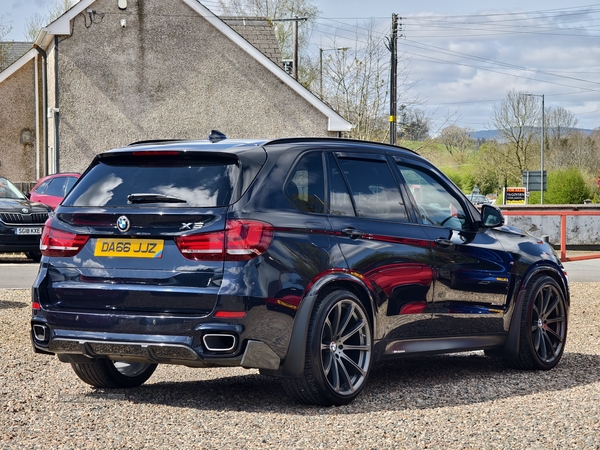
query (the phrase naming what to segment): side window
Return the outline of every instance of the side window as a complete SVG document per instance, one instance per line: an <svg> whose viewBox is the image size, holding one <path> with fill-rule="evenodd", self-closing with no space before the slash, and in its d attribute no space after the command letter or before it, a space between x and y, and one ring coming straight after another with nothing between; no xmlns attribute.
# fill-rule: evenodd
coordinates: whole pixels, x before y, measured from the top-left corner
<svg viewBox="0 0 600 450"><path fill-rule="evenodd" d="M333 154L329 153L328 157L329 173L328 171L329 187L329 210L330 214L342 216L355 216L355 213L348 189Z"/></svg>
<svg viewBox="0 0 600 450"><path fill-rule="evenodd" d="M78 179L79 178L72 177L68 177L67 180L65 190L65 194L69 192L75 183Z"/></svg>
<svg viewBox="0 0 600 450"><path fill-rule="evenodd" d="M47 188L51 180L46 180L37 188L35 192L38 194L45 194Z"/></svg>
<svg viewBox="0 0 600 450"><path fill-rule="evenodd" d="M356 215L360 217L403 222L408 221L405 206L390 168L385 160L364 160L340 158L338 160L350 187L351 193L356 209Z"/></svg>
<svg viewBox="0 0 600 450"><path fill-rule="evenodd" d="M302 210L309 213L324 213L325 209L324 197L324 175L322 157L321 152L313 152L302 156L300 160L296 165L286 185L285 191L292 201Z"/></svg>
<svg viewBox="0 0 600 450"><path fill-rule="evenodd" d="M55 178L51 180L46 191L46 195L61 197L65 195L64 187L65 183L65 177L58 177L60 178Z"/></svg>
<svg viewBox="0 0 600 450"><path fill-rule="evenodd" d="M399 163L398 167L404 179L414 198L416 204L418 208L420 217L424 224L439 226L454 229L468 229L469 225L466 215L459 201L442 185L438 181L423 170L411 166L407 166Z"/></svg>

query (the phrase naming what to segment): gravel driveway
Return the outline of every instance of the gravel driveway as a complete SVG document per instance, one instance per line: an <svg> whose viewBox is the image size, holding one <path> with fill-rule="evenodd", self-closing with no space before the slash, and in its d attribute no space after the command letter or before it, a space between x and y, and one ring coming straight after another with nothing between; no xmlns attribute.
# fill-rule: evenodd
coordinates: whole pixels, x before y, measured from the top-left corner
<svg viewBox="0 0 600 450"><path fill-rule="evenodd" d="M568 342L562 362L550 372L524 372L504 368L497 360L486 358L480 353L412 359L382 363L374 366L366 388L356 401L347 407L329 408L307 407L292 403L276 380L259 375L257 371L240 369L193 369L176 366L160 366L146 385L126 391L93 389L79 381L69 366L52 357L34 354L31 349L28 332L30 294L28 290L0 290L0 448L209 448L271 448L294 449L314 448L371 449L401 448L534 449L600 449L600 283L573 283Z"/></svg>

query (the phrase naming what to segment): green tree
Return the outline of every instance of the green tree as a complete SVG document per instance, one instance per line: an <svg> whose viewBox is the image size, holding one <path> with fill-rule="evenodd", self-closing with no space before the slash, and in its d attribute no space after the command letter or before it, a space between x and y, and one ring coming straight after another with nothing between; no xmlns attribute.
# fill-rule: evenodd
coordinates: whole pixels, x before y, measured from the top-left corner
<svg viewBox="0 0 600 450"><path fill-rule="evenodd" d="M547 174L547 191L544 196L544 202L551 204L582 204L584 200L590 198L591 193L590 189L581 173L579 169L575 168L570 169L554 171Z"/></svg>

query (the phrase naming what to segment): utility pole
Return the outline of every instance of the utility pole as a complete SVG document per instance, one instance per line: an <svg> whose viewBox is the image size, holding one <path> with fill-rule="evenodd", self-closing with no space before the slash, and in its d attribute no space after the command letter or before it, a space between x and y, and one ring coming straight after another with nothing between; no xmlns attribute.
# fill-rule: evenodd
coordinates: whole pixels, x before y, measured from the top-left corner
<svg viewBox="0 0 600 450"><path fill-rule="evenodd" d="M296 81L298 78L298 68L297 70L298 64L298 18L296 15L293 24L293 59L292 76Z"/></svg>
<svg viewBox="0 0 600 450"><path fill-rule="evenodd" d="M299 39L298 26L299 21L305 21L308 19L305 17L301 17L296 16L291 19L273 19L272 22L286 22L293 21L293 32L292 55L292 77L297 80L298 78L298 43Z"/></svg>
<svg viewBox="0 0 600 450"><path fill-rule="evenodd" d="M398 27L398 15L394 13L392 16L392 25L388 48L391 53L390 93L390 144L396 145L397 135L397 49Z"/></svg>

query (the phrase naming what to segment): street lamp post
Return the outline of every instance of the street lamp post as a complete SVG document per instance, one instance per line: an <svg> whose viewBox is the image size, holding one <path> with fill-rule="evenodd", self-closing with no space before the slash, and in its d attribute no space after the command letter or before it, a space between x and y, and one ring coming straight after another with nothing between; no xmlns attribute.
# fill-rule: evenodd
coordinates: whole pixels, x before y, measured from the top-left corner
<svg viewBox="0 0 600 450"><path fill-rule="evenodd" d="M541 136L541 155L540 159L541 163L541 169L540 178L541 178L540 185L541 183L540 192L540 204L544 204L544 158L545 136L545 98L544 94L533 94L525 93L524 96L537 97L541 97L542 107L542 113Z"/></svg>
<svg viewBox="0 0 600 450"><path fill-rule="evenodd" d="M319 62L320 84L320 91L319 89L320 99L324 98L323 97L323 54L324 52L333 51L345 51L349 49L349 47L338 47L340 48L335 48L325 49L319 48Z"/></svg>

